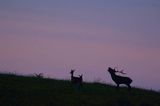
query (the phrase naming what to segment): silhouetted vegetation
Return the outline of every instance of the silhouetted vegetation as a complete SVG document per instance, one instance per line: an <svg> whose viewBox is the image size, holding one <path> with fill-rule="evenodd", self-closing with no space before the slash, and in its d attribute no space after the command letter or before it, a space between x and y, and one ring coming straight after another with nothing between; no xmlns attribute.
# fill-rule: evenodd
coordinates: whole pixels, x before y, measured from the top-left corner
<svg viewBox="0 0 160 106"><path fill-rule="evenodd" d="M0 106L159 106L160 104L160 93L154 91L144 90L145 89L132 88L131 92L126 91L127 87L123 87L117 93L113 86L108 85L99 83L83 83L83 89L80 91L75 91L73 87L71 86L71 82L66 80L58 80L46 78L41 78L31 77L16 75L4 74L0 74Z"/></svg>

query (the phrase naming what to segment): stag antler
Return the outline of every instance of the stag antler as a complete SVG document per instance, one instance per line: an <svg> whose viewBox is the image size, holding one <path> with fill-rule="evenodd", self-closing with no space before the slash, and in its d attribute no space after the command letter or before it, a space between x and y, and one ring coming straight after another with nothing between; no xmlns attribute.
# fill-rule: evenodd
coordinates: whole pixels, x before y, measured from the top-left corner
<svg viewBox="0 0 160 106"><path fill-rule="evenodd" d="M118 69L116 68L118 67L114 67L114 70Z"/></svg>
<svg viewBox="0 0 160 106"><path fill-rule="evenodd" d="M120 70L122 71L116 71L122 74L127 74L123 72L125 70Z"/></svg>
<svg viewBox="0 0 160 106"><path fill-rule="evenodd" d="M127 74L124 72L123 71L125 70L118 71L117 67L115 67L114 70L119 73L123 74ZM117 70L116 71L116 69L117 69Z"/></svg>

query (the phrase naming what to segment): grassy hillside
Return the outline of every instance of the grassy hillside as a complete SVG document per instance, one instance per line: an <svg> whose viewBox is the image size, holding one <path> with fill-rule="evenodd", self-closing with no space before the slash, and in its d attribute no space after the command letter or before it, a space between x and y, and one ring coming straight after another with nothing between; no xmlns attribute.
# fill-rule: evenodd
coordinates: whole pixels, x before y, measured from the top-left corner
<svg viewBox="0 0 160 106"><path fill-rule="evenodd" d="M71 86L70 82L68 81L49 79L45 79L33 77L27 77L8 74L0 74L0 106L160 106L160 93L157 92L144 90L135 88L130 92L127 91L127 88L122 88L118 91L117 92L113 86L96 83L86 83L84 84L82 89L79 90L78 88Z"/></svg>

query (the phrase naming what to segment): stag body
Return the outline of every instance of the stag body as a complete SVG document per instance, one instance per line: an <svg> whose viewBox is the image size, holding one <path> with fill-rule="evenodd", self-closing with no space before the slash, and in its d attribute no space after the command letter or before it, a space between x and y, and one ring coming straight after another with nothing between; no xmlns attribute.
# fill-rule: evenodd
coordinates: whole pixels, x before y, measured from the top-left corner
<svg viewBox="0 0 160 106"><path fill-rule="evenodd" d="M117 85L116 89L117 88L118 89L120 84L124 84L128 86L128 90L131 90L131 88L130 84L132 83L132 79L128 77L125 77L114 74L117 72L118 72L120 71L116 71L116 70L109 67L108 70L108 71L110 74L112 79ZM122 73L122 72L121 71L121 73Z"/></svg>
<svg viewBox="0 0 160 106"><path fill-rule="evenodd" d="M79 77L75 77L73 74L75 70L71 70L70 75L71 73L71 83L74 84L82 86L83 78L82 74L81 76L80 74Z"/></svg>

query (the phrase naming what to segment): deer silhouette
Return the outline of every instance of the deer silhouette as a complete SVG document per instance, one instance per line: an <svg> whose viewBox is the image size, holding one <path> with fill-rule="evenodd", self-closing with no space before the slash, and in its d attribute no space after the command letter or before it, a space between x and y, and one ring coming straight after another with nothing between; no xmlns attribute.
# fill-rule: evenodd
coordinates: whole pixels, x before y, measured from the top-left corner
<svg viewBox="0 0 160 106"><path fill-rule="evenodd" d="M125 77L114 74L117 72L124 74L126 74L122 71L116 71L116 69L112 69L110 66L108 69L108 71L110 74L112 79L117 85L117 87L115 88L119 89L119 85L122 84L124 84L128 86L128 89L130 92L131 88L130 84L132 83L132 79L128 77Z"/></svg>
<svg viewBox="0 0 160 106"><path fill-rule="evenodd" d="M76 77L73 75L75 70L71 70L70 75L71 73L71 83L75 85L79 85L82 86L83 79L83 75L79 75L79 77Z"/></svg>

